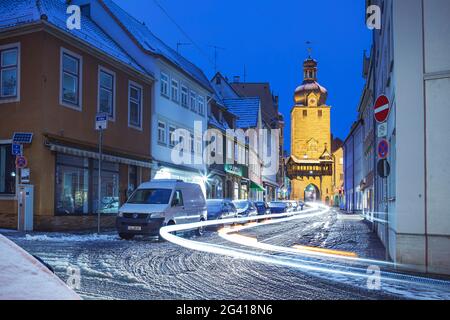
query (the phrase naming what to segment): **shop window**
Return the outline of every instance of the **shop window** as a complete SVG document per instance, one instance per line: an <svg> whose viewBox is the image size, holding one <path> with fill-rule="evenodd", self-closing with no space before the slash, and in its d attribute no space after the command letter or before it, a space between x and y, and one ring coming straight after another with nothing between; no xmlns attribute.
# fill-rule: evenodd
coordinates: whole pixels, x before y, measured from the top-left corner
<svg viewBox="0 0 450 320"><path fill-rule="evenodd" d="M128 186L126 196L127 200L137 188L138 186L138 170L136 166L131 166L131 164L128 168Z"/></svg>
<svg viewBox="0 0 450 320"><path fill-rule="evenodd" d="M58 215L85 215L97 212L98 206L98 161L85 158L61 154L57 154L56 173L55 202L55 210ZM102 168L101 206L100 212L104 214L114 214L118 212L119 206L119 164L102 161Z"/></svg>
<svg viewBox="0 0 450 320"><path fill-rule="evenodd" d="M117 163L113 163L102 161L101 201L101 205L100 212L104 214L113 214L118 213L119 205L119 166ZM92 173L93 180L92 181L93 192L92 193L92 211L97 214L98 210L98 162L96 159L94 162Z"/></svg>
<svg viewBox="0 0 450 320"><path fill-rule="evenodd" d="M56 177L56 186L55 190L56 208L56 213L62 215L89 214L89 163L87 159L57 154Z"/></svg>
<svg viewBox="0 0 450 320"><path fill-rule="evenodd" d="M16 179L15 160L11 153L11 144L0 145L0 195L14 195L16 188Z"/></svg>

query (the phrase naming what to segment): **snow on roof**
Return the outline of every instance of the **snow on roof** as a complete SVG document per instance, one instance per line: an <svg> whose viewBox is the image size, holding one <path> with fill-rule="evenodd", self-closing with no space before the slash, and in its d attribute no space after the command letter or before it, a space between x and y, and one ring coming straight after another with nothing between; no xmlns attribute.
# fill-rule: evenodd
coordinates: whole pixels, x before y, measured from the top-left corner
<svg viewBox="0 0 450 320"><path fill-rule="evenodd" d="M0 300L79 300L81 299L75 292L68 288L66 284L51 272L37 260L21 248L0 234Z"/></svg>
<svg viewBox="0 0 450 320"><path fill-rule="evenodd" d="M224 123L220 123L216 118L215 116L211 114L211 115L208 116L208 123L213 126L221 130L226 131L228 126L225 126Z"/></svg>
<svg viewBox="0 0 450 320"><path fill-rule="evenodd" d="M134 38L143 49L157 55L163 56L173 64L183 70L194 79L207 89L212 92L211 85L201 69L196 66L174 50L153 34L146 25L140 22L111 0L102 0L102 1L114 16L119 20L122 25Z"/></svg>
<svg viewBox="0 0 450 320"><path fill-rule="evenodd" d="M66 24L68 16L66 12L68 6L64 0L24 0L20 1L12 0L0 0L0 31L3 29L41 21L41 16L45 14L50 24L92 46L122 63L131 67L143 74L150 75L119 46L95 23L91 19L86 16L82 15L81 22L81 29L68 30Z"/></svg>
<svg viewBox="0 0 450 320"><path fill-rule="evenodd" d="M238 118L236 121L237 127L244 129L257 127L260 107L260 99L256 97L257 98L246 98L232 99L228 99L222 100L229 111L238 116Z"/></svg>

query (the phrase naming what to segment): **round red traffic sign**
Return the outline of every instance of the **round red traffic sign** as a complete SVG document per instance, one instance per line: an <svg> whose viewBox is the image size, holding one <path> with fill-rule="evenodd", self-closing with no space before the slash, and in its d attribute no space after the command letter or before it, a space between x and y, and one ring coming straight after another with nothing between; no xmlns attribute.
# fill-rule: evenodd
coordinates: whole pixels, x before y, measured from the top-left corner
<svg viewBox="0 0 450 320"><path fill-rule="evenodd" d="M27 167L28 163L27 159L23 156L17 156L16 158L15 165L16 163L16 168L18 169L22 169Z"/></svg>
<svg viewBox="0 0 450 320"><path fill-rule="evenodd" d="M379 159L385 159L388 157L389 151L389 145L388 141L383 139L379 142L377 150L378 151L378 155Z"/></svg>
<svg viewBox="0 0 450 320"><path fill-rule="evenodd" d="M390 111L390 104L389 99L384 95L382 95L377 98L374 108L374 114L375 118L378 123L383 123L388 119Z"/></svg>

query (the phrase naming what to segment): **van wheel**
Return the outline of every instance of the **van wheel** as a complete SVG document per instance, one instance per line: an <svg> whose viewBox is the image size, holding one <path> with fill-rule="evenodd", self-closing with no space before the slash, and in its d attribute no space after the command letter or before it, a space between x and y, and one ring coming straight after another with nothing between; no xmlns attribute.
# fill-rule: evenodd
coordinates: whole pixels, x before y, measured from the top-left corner
<svg viewBox="0 0 450 320"><path fill-rule="evenodd" d="M119 233L119 237L124 240L131 240L135 237L134 236L133 234Z"/></svg>
<svg viewBox="0 0 450 320"><path fill-rule="evenodd" d="M204 229L206 228L202 227L199 227L196 231L196 235L198 236L202 236L204 233ZM206 220L202 219L201 218L200 222L204 222Z"/></svg>

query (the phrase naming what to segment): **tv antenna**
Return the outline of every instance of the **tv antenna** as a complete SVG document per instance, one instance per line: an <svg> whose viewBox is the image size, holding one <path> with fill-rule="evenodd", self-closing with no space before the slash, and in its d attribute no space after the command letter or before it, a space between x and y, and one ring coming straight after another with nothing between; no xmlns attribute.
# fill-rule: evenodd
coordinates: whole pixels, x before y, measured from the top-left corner
<svg viewBox="0 0 450 320"><path fill-rule="evenodd" d="M219 50L226 50L226 48L221 47L214 45L212 45L208 46L214 49L214 71L216 74L217 70L218 53Z"/></svg>

